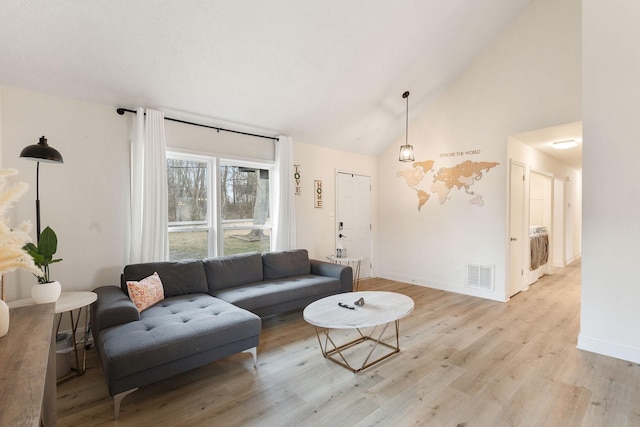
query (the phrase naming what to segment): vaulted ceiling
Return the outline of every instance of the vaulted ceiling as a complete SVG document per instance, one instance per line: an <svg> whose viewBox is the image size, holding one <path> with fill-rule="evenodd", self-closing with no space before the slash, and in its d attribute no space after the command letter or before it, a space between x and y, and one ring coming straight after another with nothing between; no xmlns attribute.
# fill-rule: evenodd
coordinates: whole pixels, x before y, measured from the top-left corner
<svg viewBox="0 0 640 427"><path fill-rule="evenodd" d="M376 156L403 132L406 105L401 93L409 89L410 119L416 116L480 54L529 2L529 0L283 0L270 1L248 0L135 0L46 0L42 1L2 0L0 7L0 84L71 98L130 108L141 106L160 109L169 116L262 133L291 135L293 140Z"/></svg>

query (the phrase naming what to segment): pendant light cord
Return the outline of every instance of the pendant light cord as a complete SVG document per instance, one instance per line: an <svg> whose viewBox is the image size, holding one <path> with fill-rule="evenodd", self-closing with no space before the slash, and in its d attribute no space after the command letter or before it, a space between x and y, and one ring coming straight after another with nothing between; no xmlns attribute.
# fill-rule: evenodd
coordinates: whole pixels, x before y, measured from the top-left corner
<svg viewBox="0 0 640 427"><path fill-rule="evenodd" d="M405 142L405 146L408 145L408 98L411 92L407 91L405 92L404 92L402 96L406 99L406 123Z"/></svg>

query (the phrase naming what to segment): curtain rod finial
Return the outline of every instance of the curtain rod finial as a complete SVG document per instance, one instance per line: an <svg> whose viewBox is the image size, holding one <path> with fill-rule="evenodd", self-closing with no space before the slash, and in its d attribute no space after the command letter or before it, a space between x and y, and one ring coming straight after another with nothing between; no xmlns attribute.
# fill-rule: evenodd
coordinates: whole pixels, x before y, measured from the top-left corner
<svg viewBox="0 0 640 427"><path fill-rule="evenodd" d="M119 115L124 115L125 111L125 109L123 108L117 108L116 110Z"/></svg>

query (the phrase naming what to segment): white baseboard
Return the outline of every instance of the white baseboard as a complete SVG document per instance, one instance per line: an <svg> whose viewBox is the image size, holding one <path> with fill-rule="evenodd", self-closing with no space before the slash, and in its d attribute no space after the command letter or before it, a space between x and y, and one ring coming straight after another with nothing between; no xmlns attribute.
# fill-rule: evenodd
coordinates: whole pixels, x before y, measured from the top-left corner
<svg viewBox="0 0 640 427"><path fill-rule="evenodd" d="M640 348L632 347L624 344L607 341L579 334L578 339L577 348L583 350L635 363L640 363Z"/></svg>
<svg viewBox="0 0 640 427"><path fill-rule="evenodd" d="M475 289L459 284L455 284L420 278L416 278L392 272L377 272L377 277L385 279L397 281L431 288L465 295L502 302L505 302L509 299L505 299L504 296L495 291L487 291Z"/></svg>

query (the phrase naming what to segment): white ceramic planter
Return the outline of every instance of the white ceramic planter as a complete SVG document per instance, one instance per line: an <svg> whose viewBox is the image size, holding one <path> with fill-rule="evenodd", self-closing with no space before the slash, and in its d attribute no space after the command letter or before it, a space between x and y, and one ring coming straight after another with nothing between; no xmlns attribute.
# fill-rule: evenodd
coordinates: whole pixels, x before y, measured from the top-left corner
<svg viewBox="0 0 640 427"><path fill-rule="evenodd" d="M31 289L31 296L34 301L39 304L47 303L56 302L60 296L61 292L61 284L57 281L43 284L38 284L34 285Z"/></svg>
<svg viewBox="0 0 640 427"><path fill-rule="evenodd" d="M7 304L2 300L0 300L0 337L4 336L8 333L10 317L9 316L9 308Z"/></svg>

